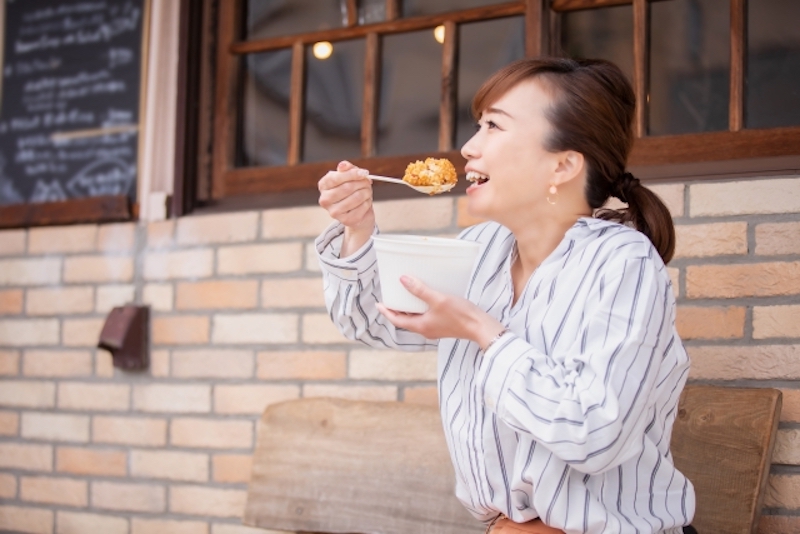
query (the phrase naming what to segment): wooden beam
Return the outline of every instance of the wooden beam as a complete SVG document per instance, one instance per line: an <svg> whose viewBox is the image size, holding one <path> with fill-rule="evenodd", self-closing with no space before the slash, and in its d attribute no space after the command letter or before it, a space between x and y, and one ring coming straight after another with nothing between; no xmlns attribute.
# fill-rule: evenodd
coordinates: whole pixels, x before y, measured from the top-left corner
<svg viewBox="0 0 800 534"><path fill-rule="evenodd" d="M430 15L421 17L404 18L372 24L360 25L353 27L319 31L305 34L272 38L259 40L237 42L230 45L229 51L234 54L246 54L291 47L298 39L304 44L312 44L319 41L331 41L344 40L363 37L370 33L386 34L403 33L426 29L433 28L450 20L456 23L461 23L500 18L516 15L522 15L525 11L525 4L516 1L506 3L475 8L443 14Z"/></svg>
<svg viewBox="0 0 800 534"><path fill-rule="evenodd" d="M133 208L129 198L123 195L92 197L55 202L19 204L0 206L0 228L7 228L88 223L97 223L127 221L134 219Z"/></svg>
<svg viewBox="0 0 800 534"><path fill-rule="evenodd" d="M544 0L524 0L525 8L525 53L526 57L535 57L549 54L549 10Z"/></svg>
<svg viewBox="0 0 800 534"><path fill-rule="evenodd" d="M731 53L730 62L730 89L729 112L729 131L738 131L744 129L745 117L745 109L746 87L745 83L747 68L746 52L747 48L747 0L730 0L730 14L731 18L730 25L730 49Z"/></svg>
<svg viewBox="0 0 800 534"><path fill-rule="evenodd" d="M386 0L385 9L386 14L385 21L393 21L399 18L401 14L400 5L400 0Z"/></svg>
<svg viewBox="0 0 800 534"><path fill-rule="evenodd" d="M304 120L305 82L305 45L299 41L294 44L292 52L289 117L289 137L287 161L287 165L297 165L302 159Z"/></svg>
<svg viewBox="0 0 800 534"><path fill-rule="evenodd" d="M650 9L648 0L633 0L634 64L634 88L636 99L636 107L634 129L636 138L646 137L648 127L649 77L650 67L649 63L650 41Z"/></svg>
<svg viewBox="0 0 800 534"><path fill-rule="evenodd" d="M633 3L633 0L552 0L550 8L554 11L560 12L581 10L586 9L591 9L616 6L621 5L629 5ZM649 0L652 2L665 0Z"/></svg>
<svg viewBox="0 0 800 534"><path fill-rule="evenodd" d="M458 78L458 53L459 27L454 21L448 21L444 23L444 37L442 63L442 80L440 110L439 136L438 149L442 152L452 150L456 140L456 127L458 98L457 94Z"/></svg>
<svg viewBox="0 0 800 534"><path fill-rule="evenodd" d="M357 0L346 0L347 20L347 26L350 27L356 26L358 23L358 11Z"/></svg>
<svg viewBox="0 0 800 534"><path fill-rule="evenodd" d="M217 37L220 44L217 48L215 106L214 125L212 187L212 197L217 198L224 196L225 173L234 166L235 144L236 139L235 130L238 115L236 94L239 80L238 71L238 58L231 54L224 43L233 43L238 37L238 17L240 0L228 0L218 4L218 30Z"/></svg>
<svg viewBox="0 0 800 534"><path fill-rule="evenodd" d="M366 38L364 77L364 88L361 129L361 156L367 158L374 156L376 152L377 130L379 115L379 101L381 77L380 69L381 65L381 40L379 35L375 33L369 33Z"/></svg>

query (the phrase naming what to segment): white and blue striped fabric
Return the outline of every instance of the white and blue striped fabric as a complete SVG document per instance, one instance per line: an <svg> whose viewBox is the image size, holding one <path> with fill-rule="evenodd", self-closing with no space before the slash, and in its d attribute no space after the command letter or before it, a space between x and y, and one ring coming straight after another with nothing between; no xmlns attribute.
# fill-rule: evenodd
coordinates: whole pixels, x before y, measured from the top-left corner
<svg viewBox="0 0 800 534"><path fill-rule="evenodd" d="M694 515L695 499L692 484L674 467L669 447L678 400L688 374L689 360L675 329L675 302L666 268L647 237L625 226L592 218L580 218L555 250L535 271L515 303L510 269L516 250L515 238L507 228L491 222L469 228L458 237L483 244L467 297L511 330L483 353L476 343L460 339L428 340L412 332L396 329L374 306L382 298L371 240L349 258L338 258L344 229L336 222L315 241L323 272L326 303L332 319L345 336L372 346L408 350L428 350L438 346L439 403L445 433L456 474L456 495L478 520L489 521L500 513L519 523L539 517L547 524L571 533L680 533Z"/></svg>

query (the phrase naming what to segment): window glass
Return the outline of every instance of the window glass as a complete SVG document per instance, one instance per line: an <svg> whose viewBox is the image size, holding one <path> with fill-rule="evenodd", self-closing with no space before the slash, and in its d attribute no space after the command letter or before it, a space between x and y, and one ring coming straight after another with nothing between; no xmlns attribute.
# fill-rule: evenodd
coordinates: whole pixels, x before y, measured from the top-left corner
<svg viewBox="0 0 800 534"><path fill-rule="evenodd" d="M800 125L800 3L796 0L751 0L748 4L748 43L746 99L746 126L750 128L767 128Z"/></svg>
<svg viewBox="0 0 800 534"><path fill-rule="evenodd" d="M338 28L346 26L347 20L346 0L247 0L246 9L245 40L260 39Z"/></svg>
<svg viewBox="0 0 800 534"><path fill-rule="evenodd" d="M386 0L358 0L358 14L359 24L367 24L381 22L386 20Z"/></svg>
<svg viewBox="0 0 800 534"><path fill-rule="evenodd" d="M347 158L356 158L360 156L360 133L363 99L365 43L363 39L325 43L320 47L307 47L306 58L307 71L305 101L305 120L303 161L311 162ZM329 57L323 52L330 52Z"/></svg>
<svg viewBox="0 0 800 534"><path fill-rule="evenodd" d="M441 92L441 74L442 46L434 37L433 28L421 31L385 36L383 42L381 89L378 128L377 153L382 156L428 152L438 150L439 107Z"/></svg>
<svg viewBox="0 0 800 534"><path fill-rule="evenodd" d="M286 165L288 145L290 83L292 51L288 49L281 50L252 54L244 58L244 71L240 104L241 143L236 143L240 148L237 157L237 165L244 166Z"/></svg>
<svg viewBox="0 0 800 534"><path fill-rule="evenodd" d="M729 83L730 75L730 0L672 0L651 3L650 103L649 134L656 135L728 130Z"/></svg>
<svg viewBox="0 0 800 534"><path fill-rule="evenodd" d="M402 0L401 11L403 17L411 17L422 16L452 11L456 11L483 6L503 3L507 3L509 0Z"/></svg>
<svg viewBox="0 0 800 534"><path fill-rule="evenodd" d="M461 25L459 31L458 103L457 120L456 148L460 148L475 132L475 120L471 112L471 104L475 94L482 84L490 75L503 66L517 59L524 57L524 21L522 17L511 17ZM490 41L494 46L486 46Z"/></svg>
<svg viewBox="0 0 800 534"><path fill-rule="evenodd" d="M569 57L578 58L604 59L614 63L625 73L629 80L633 81L633 13L630 5L565 12L561 17L561 53Z"/></svg>

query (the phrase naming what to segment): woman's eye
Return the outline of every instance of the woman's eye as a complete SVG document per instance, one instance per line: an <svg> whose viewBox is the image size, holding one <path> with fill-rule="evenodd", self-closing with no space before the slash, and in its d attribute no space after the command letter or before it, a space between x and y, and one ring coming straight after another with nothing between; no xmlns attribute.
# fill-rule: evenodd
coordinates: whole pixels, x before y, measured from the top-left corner
<svg viewBox="0 0 800 534"><path fill-rule="evenodd" d="M486 124L488 129L494 129L498 128L497 124L492 121L488 120L487 119Z"/></svg>

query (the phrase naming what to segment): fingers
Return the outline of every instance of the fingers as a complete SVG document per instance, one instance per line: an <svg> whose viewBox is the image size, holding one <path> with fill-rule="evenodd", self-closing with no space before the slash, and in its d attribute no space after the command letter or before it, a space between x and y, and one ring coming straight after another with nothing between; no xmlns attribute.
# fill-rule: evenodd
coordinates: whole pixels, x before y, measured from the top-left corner
<svg viewBox="0 0 800 534"><path fill-rule="evenodd" d="M419 298L429 304L439 295L436 291L432 290L418 279L414 277L406 275L402 275L400 280L404 287L413 295Z"/></svg>
<svg viewBox="0 0 800 534"><path fill-rule="evenodd" d="M319 180L318 185L320 192L336 188L348 182L361 182L362 186L372 183L367 177L369 173L366 169L361 169L347 161L342 161L337 166L337 170L328 172Z"/></svg>

